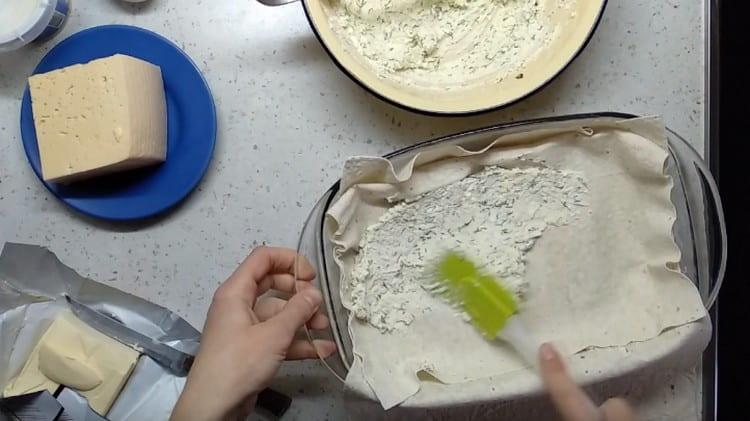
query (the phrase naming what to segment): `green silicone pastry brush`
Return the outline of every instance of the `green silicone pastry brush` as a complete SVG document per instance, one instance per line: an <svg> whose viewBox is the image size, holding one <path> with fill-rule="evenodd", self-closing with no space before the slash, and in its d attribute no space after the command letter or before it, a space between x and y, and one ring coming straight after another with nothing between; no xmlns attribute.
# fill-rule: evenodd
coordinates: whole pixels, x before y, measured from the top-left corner
<svg viewBox="0 0 750 421"><path fill-rule="evenodd" d="M455 306L463 309L470 318L473 325L489 340L499 338L511 344L525 361L536 367L539 343L524 325L518 315L518 307L515 297L495 278L485 274L470 260L461 254L450 252L442 257L438 263L435 282L431 286L432 292L441 296Z"/></svg>

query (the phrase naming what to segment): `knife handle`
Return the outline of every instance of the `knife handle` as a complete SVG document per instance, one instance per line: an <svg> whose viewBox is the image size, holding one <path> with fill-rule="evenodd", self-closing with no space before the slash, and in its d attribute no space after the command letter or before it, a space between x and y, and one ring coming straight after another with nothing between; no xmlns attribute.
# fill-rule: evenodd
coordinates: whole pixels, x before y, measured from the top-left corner
<svg viewBox="0 0 750 421"><path fill-rule="evenodd" d="M269 388L267 388L260 392L257 398L256 406L261 408L269 412L273 415L278 418L282 417L291 406L292 398L282 393Z"/></svg>

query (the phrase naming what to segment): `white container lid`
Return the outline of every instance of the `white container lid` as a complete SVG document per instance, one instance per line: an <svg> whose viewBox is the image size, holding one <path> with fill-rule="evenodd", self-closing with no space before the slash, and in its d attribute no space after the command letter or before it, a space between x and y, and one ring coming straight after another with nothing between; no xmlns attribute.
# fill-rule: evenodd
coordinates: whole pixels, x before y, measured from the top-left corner
<svg viewBox="0 0 750 421"><path fill-rule="evenodd" d="M38 37L47 27L55 10L57 0L0 0L0 52L15 50L29 43Z"/></svg>

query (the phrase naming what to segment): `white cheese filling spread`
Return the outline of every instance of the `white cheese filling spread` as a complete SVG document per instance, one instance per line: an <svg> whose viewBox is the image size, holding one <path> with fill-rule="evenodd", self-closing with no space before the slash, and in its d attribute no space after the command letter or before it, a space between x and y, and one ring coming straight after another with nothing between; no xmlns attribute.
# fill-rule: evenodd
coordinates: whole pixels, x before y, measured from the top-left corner
<svg viewBox="0 0 750 421"><path fill-rule="evenodd" d="M549 23L543 2L539 0L333 0L330 17L331 27L370 64L380 77L390 79L403 84L426 88L455 89L489 77L499 80L509 77L522 78L523 65L553 38L556 29ZM571 0L559 0L554 7L570 9Z"/></svg>
<svg viewBox="0 0 750 421"><path fill-rule="evenodd" d="M357 318L367 322L384 333L409 325L417 315L427 313L436 299L428 292L437 260L447 249L465 253L488 273L502 278L506 287L521 297L528 286L524 282L525 256L548 227L565 225L571 221L586 204L587 186L582 173L541 167L506 169L496 165L454 183L438 188L409 201L401 202L392 207L375 223L367 228L361 240L351 276L349 308Z"/></svg>

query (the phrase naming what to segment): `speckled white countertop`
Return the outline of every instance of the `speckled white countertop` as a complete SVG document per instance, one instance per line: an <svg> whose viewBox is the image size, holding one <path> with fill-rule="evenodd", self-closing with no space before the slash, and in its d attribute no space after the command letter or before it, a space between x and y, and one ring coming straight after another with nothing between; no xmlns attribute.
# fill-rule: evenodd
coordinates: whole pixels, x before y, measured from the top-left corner
<svg viewBox="0 0 750 421"><path fill-rule="evenodd" d="M11 241L44 245L82 274L169 307L200 328L214 289L253 247L262 243L294 247L304 219L318 197L337 179L344 159L353 154L382 154L426 138L498 122L542 116L593 111L614 111L663 115L668 125L687 138L702 153L704 142L704 55L703 2L610 0L601 25L586 50L561 76L538 94L506 110L478 117L451 119L420 116L395 108L371 96L341 73L324 52L311 31L299 3L271 9L250 0L203 0L185 1L153 0L138 7L113 0L74 1L72 16L62 35L49 43L0 56L0 243ZM212 87L218 111L219 131L214 160L201 186L179 209L149 224L121 226L84 219L61 204L44 189L27 164L19 134L19 108L25 80L49 47L82 28L111 23L131 24L154 30L177 42L198 63ZM296 399L286 419L341 419L347 417L339 383L319 363L287 364L274 386ZM695 373L669 373L631 386L633 396L646 419L697 419L695 402L699 394Z"/></svg>

